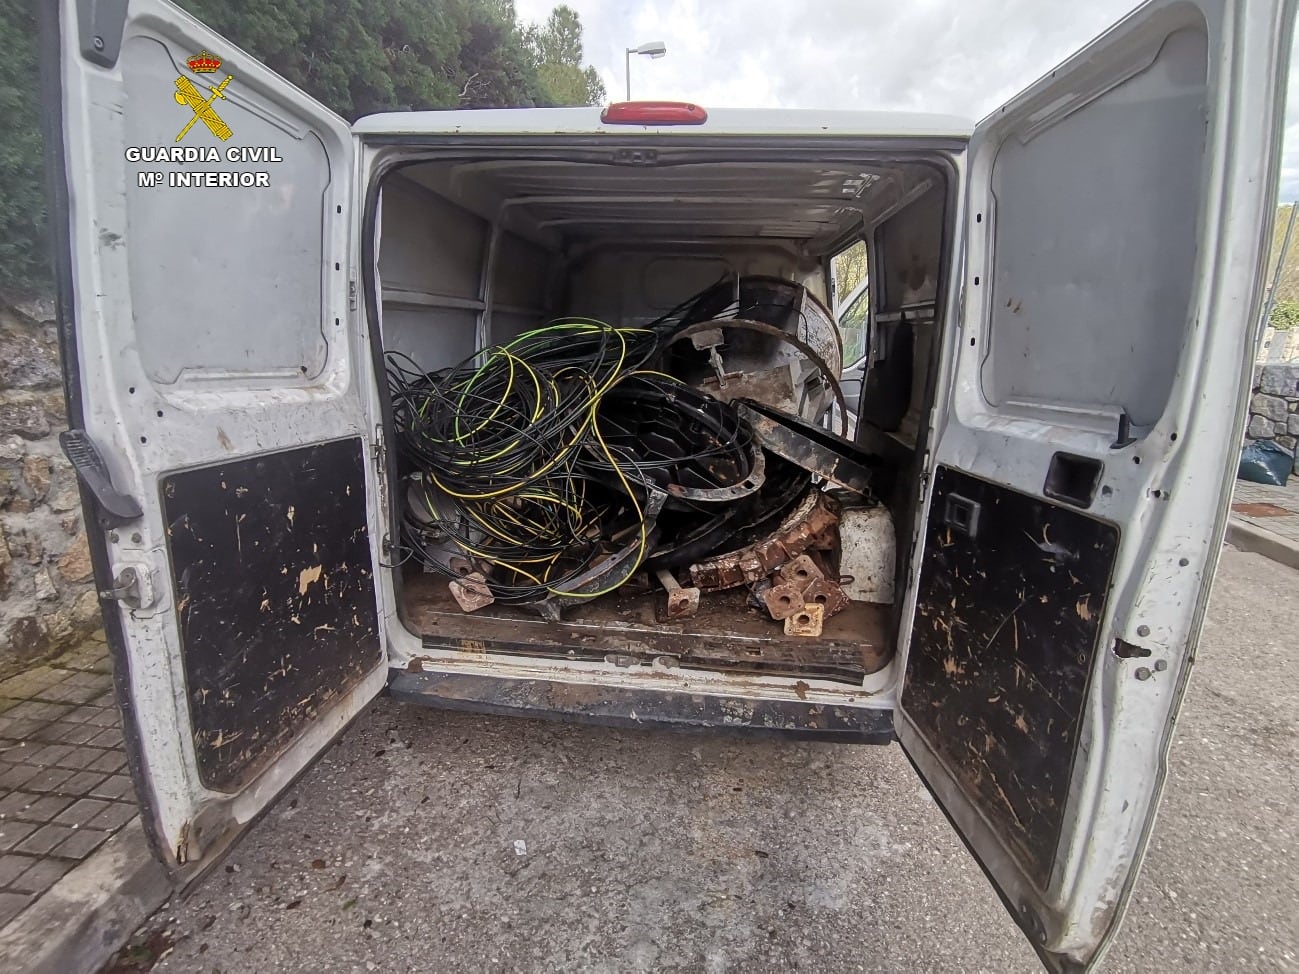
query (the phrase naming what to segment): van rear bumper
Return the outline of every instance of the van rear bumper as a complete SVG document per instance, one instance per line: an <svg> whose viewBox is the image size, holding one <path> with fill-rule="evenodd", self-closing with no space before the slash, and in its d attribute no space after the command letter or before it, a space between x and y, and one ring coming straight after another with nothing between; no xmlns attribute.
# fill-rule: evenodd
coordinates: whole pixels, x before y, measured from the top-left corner
<svg viewBox="0 0 1299 974"><path fill-rule="evenodd" d="M841 741L847 743L887 744L895 740L892 710L797 701L755 700L747 697L575 684L570 682L391 669L388 690L395 700L439 709L536 718L626 728L712 732L809 740Z"/></svg>

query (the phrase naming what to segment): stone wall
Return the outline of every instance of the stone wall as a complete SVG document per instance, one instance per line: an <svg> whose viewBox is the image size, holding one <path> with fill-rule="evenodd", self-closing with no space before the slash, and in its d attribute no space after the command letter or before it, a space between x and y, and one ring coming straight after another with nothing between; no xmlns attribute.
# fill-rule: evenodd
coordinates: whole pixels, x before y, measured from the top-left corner
<svg viewBox="0 0 1299 974"><path fill-rule="evenodd" d="M0 299L0 679L34 660L53 656L80 643L100 622L75 475L58 446L57 433L67 425L52 301L10 306Z"/></svg>
<svg viewBox="0 0 1299 974"><path fill-rule="evenodd" d="M1255 380L1246 435L1247 439L1272 440L1294 454L1299 437L1299 364L1276 364L1262 366L1255 371ZM1299 458L1296 458L1295 472L1299 475Z"/></svg>

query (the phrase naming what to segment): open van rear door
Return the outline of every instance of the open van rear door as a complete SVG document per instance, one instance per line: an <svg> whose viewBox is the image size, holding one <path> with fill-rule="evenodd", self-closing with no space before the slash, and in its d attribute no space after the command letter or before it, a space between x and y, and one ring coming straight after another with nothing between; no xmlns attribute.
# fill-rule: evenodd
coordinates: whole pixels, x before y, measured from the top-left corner
<svg viewBox="0 0 1299 974"><path fill-rule="evenodd" d="M1256 345L1262 267L1273 217L1293 3L1280 0L1158 0L1148 3L978 126L971 147L963 223L968 247L949 290L949 319L961 322L948 339L931 444L932 459L909 592L897 734L911 759L1050 968L1077 971L1093 964L1115 928L1143 855L1166 770L1166 753L1191 663L1225 529Z"/></svg>
<svg viewBox="0 0 1299 974"><path fill-rule="evenodd" d="M92 3L62 0L45 10L44 36L54 224L58 242L65 370L72 429L66 448L81 476L87 524L114 660L133 772L155 849L170 866L200 870L274 798L384 685L386 669L374 578L376 524L372 369L348 307L354 244L352 135L346 122L170 4L156 0Z"/></svg>

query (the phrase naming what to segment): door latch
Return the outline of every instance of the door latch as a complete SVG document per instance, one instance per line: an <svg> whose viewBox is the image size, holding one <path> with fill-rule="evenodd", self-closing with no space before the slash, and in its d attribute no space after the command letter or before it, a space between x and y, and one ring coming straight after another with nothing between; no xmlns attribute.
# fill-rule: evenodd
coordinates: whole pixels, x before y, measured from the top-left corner
<svg viewBox="0 0 1299 974"><path fill-rule="evenodd" d="M118 491L113 484L107 467L97 447L84 430L67 430L59 434L60 446L72 465L79 479L91 493L96 502L99 524L106 529L116 527L142 516L142 509L135 499Z"/></svg>
<svg viewBox="0 0 1299 974"><path fill-rule="evenodd" d="M131 609L149 608L156 600L152 577L148 569L142 566L133 566L129 565L120 569L114 577L111 588L100 590L97 595L103 600L116 601Z"/></svg>
<svg viewBox="0 0 1299 974"><path fill-rule="evenodd" d="M98 595L101 599L121 602L129 607L136 608L140 607L142 594L140 587L139 576L135 568L127 567L120 570L113 580L113 584L111 588L99 591Z"/></svg>
<svg viewBox="0 0 1299 974"><path fill-rule="evenodd" d="M612 162L617 165L632 166L658 166L658 150L638 148L634 149L620 148L614 152Z"/></svg>

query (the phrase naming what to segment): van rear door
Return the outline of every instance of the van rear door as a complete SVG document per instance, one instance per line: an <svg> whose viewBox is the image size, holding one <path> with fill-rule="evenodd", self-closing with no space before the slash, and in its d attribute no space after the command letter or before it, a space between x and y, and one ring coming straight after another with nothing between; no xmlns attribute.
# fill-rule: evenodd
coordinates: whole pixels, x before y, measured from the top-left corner
<svg viewBox="0 0 1299 974"><path fill-rule="evenodd" d="M1133 887L1166 771L1166 754L1188 675L1224 533L1256 346L1262 263L1273 217L1293 3L1280 0L1158 0L1148 3L977 126L968 157L965 264L954 268L948 315L960 324L948 338L907 612L897 734L911 759L1050 969L1084 970L1098 958Z"/></svg>
<svg viewBox="0 0 1299 974"><path fill-rule="evenodd" d="M374 376L348 304L353 250L353 142L347 123L167 2L94 3L61 0L44 11L53 217L59 248L65 372L73 430L67 447L78 468L136 785L157 852L172 867L208 864L382 688L387 670L375 588Z"/></svg>

